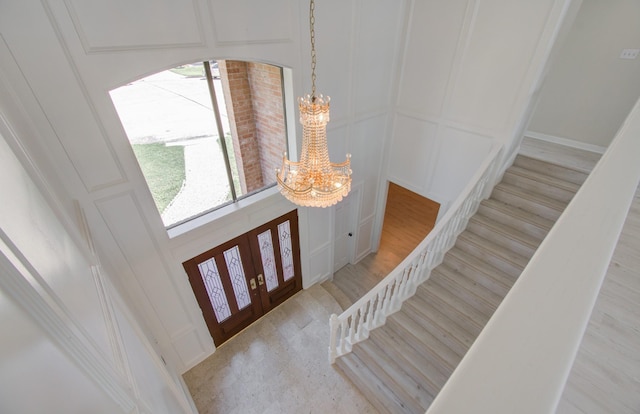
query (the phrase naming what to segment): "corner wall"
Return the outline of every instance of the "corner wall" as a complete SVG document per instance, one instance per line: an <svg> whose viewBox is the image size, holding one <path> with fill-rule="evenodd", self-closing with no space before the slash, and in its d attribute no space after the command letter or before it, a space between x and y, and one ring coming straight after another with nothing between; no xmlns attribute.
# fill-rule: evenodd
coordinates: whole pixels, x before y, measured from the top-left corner
<svg viewBox="0 0 640 414"><path fill-rule="evenodd" d="M467 0L431 1L411 1L407 17L407 31L387 166L387 179L440 203L444 211L464 187L494 145L504 145L508 148L519 139L529 115L532 96L543 73L551 49L571 0L516 1L506 0Z"/></svg>

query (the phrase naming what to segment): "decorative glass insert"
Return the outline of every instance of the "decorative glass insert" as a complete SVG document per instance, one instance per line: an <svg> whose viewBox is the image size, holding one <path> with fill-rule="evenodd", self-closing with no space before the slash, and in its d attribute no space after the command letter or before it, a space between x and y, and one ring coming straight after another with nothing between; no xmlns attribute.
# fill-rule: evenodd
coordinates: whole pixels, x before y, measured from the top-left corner
<svg viewBox="0 0 640 414"><path fill-rule="evenodd" d="M278 280L271 234L270 228L268 230L258 235L258 240L264 273L264 276L266 280L267 289L269 292L278 287Z"/></svg>
<svg viewBox="0 0 640 414"><path fill-rule="evenodd" d="M225 294L220 275L217 268L214 258L208 260L199 264L198 267L206 289L218 323L222 322L231 316L231 311Z"/></svg>
<svg viewBox="0 0 640 414"><path fill-rule="evenodd" d="M294 272L292 248L290 225L289 220L288 220L278 225L278 231L279 237L283 271L284 280L287 281L294 277Z"/></svg>
<svg viewBox="0 0 640 414"><path fill-rule="evenodd" d="M246 279L242 263L238 246L234 246L234 247L224 252L224 256L233 288L236 300L238 305L238 309L241 310L248 306L251 302Z"/></svg>

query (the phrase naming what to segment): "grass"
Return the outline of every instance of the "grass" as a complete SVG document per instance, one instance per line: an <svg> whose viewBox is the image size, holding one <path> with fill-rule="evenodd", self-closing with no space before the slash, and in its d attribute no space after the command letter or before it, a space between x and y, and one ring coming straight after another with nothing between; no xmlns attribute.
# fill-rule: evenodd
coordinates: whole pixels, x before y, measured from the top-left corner
<svg viewBox="0 0 640 414"><path fill-rule="evenodd" d="M202 65L186 65L175 68L169 70L172 72L183 76L190 77L204 77L204 69Z"/></svg>
<svg viewBox="0 0 640 414"><path fill-rule="evenodd" d="M166 146L162 143L153 143L151 144L136 144L132 145L134 151L151 192L156 205L160 213L163 213L166 208L179 192L182 187L185 177L184 147L179 145L175 146Z"/></svg>

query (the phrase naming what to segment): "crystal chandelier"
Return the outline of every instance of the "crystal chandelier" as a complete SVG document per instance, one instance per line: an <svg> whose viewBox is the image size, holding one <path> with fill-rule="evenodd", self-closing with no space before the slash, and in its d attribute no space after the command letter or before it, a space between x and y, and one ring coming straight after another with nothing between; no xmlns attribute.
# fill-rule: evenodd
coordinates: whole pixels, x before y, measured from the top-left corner
<svg viewBox="0 0 640 414"><path fill-rule="evenodd" d="M316 60L314 22L314 0L310 0L310 23L312 74L312 93L298 99L300 115L300 121L303 127L303 134L301 154L299 163L288 160L284 152L282 168L276 170L276 177L282 194L293 203L301 206L316 207L327 207L335 204L349 193L351 185L350 153L346 155L346 161L338 164L330 162L327 144L326 126L329 121L329 104L330 98L321 94L316 96L315 79Z"/></svg>

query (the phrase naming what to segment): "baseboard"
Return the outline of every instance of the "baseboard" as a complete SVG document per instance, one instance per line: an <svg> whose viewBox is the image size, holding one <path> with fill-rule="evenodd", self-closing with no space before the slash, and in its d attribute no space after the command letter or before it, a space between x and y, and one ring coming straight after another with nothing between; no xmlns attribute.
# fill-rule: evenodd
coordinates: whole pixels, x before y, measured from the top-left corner
<svg viewBox="0 0 640 414"><path fill-rule="evenodd" d="M602 154L606 151L606 147L585 143L578 141L566 138L559 137L536 132L532 131L526 131L524 135L527 137L561 145L569 147L592 152Z"/></svg>

